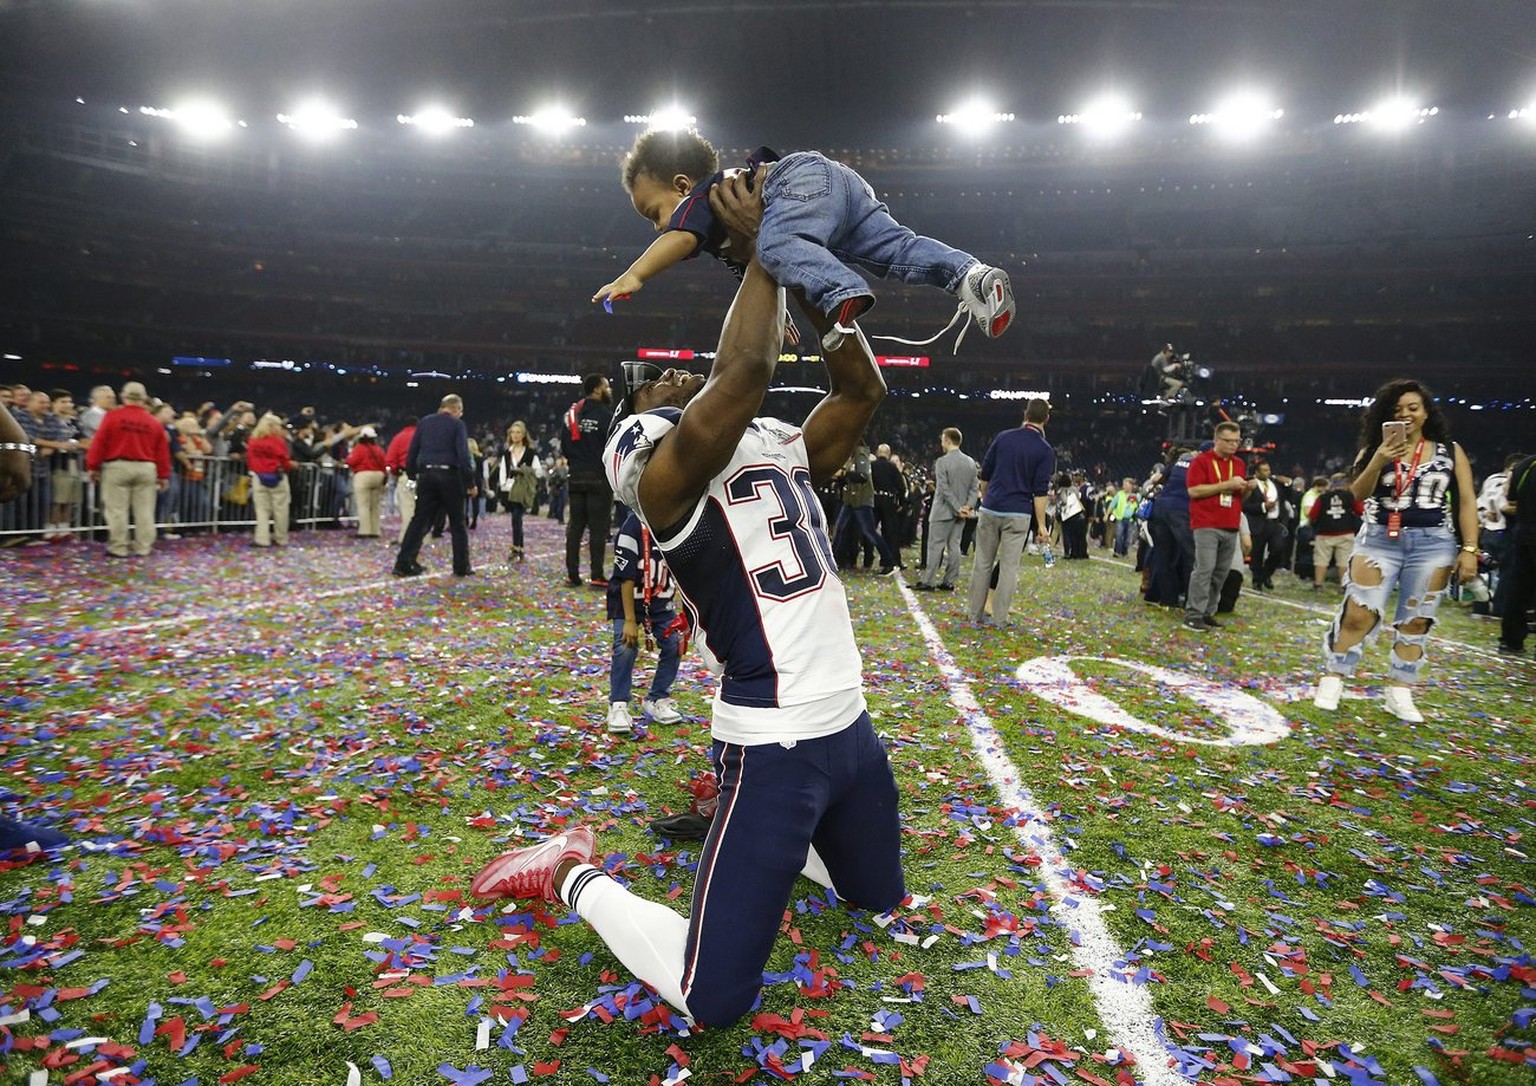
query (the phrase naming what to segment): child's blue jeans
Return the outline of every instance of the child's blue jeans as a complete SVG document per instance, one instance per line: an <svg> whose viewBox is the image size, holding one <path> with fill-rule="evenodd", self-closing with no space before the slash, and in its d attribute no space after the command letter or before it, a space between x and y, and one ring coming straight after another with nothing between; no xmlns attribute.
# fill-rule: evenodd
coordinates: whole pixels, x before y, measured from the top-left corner
<svg viewBox="0 0 1536 1086"><path fill-rule="evenodd" d="M954 294L967 271L978 262L976 257L914 232L896 221L859 173L816 152L794 152L775 164L764 186L765 209L756 244L757 259L782 287L801 288L819 311L831 315L846 299L872 295L868 283L848 265L865 268L881 277L938 287Z"/></svg>
<svg viewBox="0 0 1536 1086"><path fill-rule="evenodd" d="M669 696L679 669L679 638L677 634L664 637L662 633L673 619L674 613L669 606L653 606L648 617L637 613L637 624L643 629L648 624L659 646L659 659L649 688L648 699L655 700ZM623 639L624 619L612 620L613 635L610 680L610 703L627 702L631 694L634 664L638 655L638 646L626 646Z"/></svg>

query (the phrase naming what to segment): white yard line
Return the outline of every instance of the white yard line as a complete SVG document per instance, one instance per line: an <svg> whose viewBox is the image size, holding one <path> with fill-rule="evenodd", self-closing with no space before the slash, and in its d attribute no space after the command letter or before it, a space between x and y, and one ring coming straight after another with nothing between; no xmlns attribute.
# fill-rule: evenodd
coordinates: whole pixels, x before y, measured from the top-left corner
<svg viewBox="0 0 1536 1086"><path fill-rule="evenodd" d="M898 576L899 588L948 690L950 701L964 718L974 749L1002 803L1018 812L1014 832L1020 844L1043 861L1038 871L1050 896L1052 912L1066 929L1077 931L1077 943L1068 947L1075 967L1092 971L1088 979L1090 993L1113 1045L1135 1057L1135 1077L1146 1086L1187 1086L1188 1080L1169 1065L1171 1054L1153 1030L1156 1013L1147 987L1118 981L1111 975L1116 962L1125 960L1125 953L1109 931L1096 898L1072 889L1061 872L1073 866L1054 837L1042 808L1023 781L1020 772L1007 755L999 731L976 698L967 678L948 651L915 594Z"/></svg>

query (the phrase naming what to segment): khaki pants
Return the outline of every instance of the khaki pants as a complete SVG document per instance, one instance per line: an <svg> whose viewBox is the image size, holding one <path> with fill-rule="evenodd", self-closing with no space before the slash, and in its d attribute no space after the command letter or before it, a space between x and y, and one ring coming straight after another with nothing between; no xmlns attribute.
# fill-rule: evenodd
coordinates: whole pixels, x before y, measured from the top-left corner
<svg viewBox="0 0 1536 1086"><path fill-rule="evenodd" d="M363 471L354 474L353 478L358 520L357 536L362 537L378 537L381 533L380 525L385 476L381 471Z"/></svg>
<svg viewBox="0 0 1536 1086"><path fill-rule="evenodd" d="M397 543L403 541L408 527L413 516L416 504L416 488L415 483L402 473L396 477L396 501L401 517L401 523Z"/></svg>
<svg viewBox="0 0 1536 1086"><path fill-rule="evenodd" d="M268 487L252 476L251 489L255 521L254 545L268 546L275 542L278 546L286 546L288 542L291 494L288 476L284 473L276 487Z"/></svg>
<svg viewBox="0 0 1536 1086"><path fill-rule="evenodd" d="M133 532L132 553L141 556L150 554L156 537L155 512L157 493L157 479L156 464L147 461L113 460L102 465L100 476L103 510L108 532L107 552L113 556L126 557L130 554L129 518L132 512Z"/></svg>

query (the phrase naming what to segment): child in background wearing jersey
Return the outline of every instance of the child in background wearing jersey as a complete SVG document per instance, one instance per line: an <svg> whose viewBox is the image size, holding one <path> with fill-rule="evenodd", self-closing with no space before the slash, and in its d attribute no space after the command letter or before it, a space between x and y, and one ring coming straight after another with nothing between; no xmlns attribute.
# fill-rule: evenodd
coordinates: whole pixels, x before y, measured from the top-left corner
<svg viewBox="0 0 1536 1086"><path fill-rule="evenodd" d="M636 515L631 512L625 517L615 539L615 564L607 588L607 614L613 630L608 731L614 734L632 734L635 725L629 706L634 665L638 654L643 623L648 643L653 636L661 653L647 696L642 703L642 713L658 725L673 725L684 719L670 695L679 667L681 635L675 627L677 616L673 606L674 585L661 553Z"/></svg>
<svg viewBox="0 0 1536 1086"><path fill-rule="evenodd" d="M989 338L1001 335L1016 314L1014 298L1006 272L897 223L860 174L811 150L782 156L762 146L746 162L763 186L764 213L756 243L756 257L774 280L787 289L798 290L833 323L820 342L824 351L834 351L855 328L855 320L875 304L867 281L848 265L857 265L883 277L938 287L960 298L955 318L933 340L969 315ZM727 176L743 170L721 171L717 150L695 131L651 131L641 134L622 163L622 182L637 212L653 224L660 236L622 276L599 289L591 300L606 304L639 291L649 279L703 250L721 259L740 277L746 262L731 250L726 232L710 208L709 191ZM786 339L798 343L798 336L787 323Z"/></svg>

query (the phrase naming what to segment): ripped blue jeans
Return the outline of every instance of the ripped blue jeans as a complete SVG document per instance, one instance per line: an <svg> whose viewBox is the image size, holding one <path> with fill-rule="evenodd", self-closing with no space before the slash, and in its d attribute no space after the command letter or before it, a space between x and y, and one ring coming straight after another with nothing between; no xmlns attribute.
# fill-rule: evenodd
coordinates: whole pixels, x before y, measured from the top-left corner
<svg viewBox="0 0 1536 1086"><path fill-rule="evenodd" d="M1414 619L1425 619L1432 627L1437 606L1449 582L1448 572L1454 565L1458 548L1449 523L1433 527L1403 527L1397 540L1388 539L1386 526L1368 523L1361 527L1344 581L1345 601L1339 608L1325 642L1325 664L1327 672L1351 677L1365 652L1381 632L1387 604L1394 590L1398 593L1392 619L1393 645L1389 660L1389 680L1394 683L1415 685L1426 663L1428 631L1416 634L1402 632L1401 626ZM1346 604L1350 601L1370 611L1376 620L1370 632L1357 644L1341 652L1333 651L1341 630ZM1363 584L1356 580L1355 568L1363 562L1379 574L1379 584ZM1417 645L1420 651L1418 659L1406 659L1399 654L1400 646ZM1443 582L1440 588L1431 590L1430 585L1436 578Z"/></svg>

